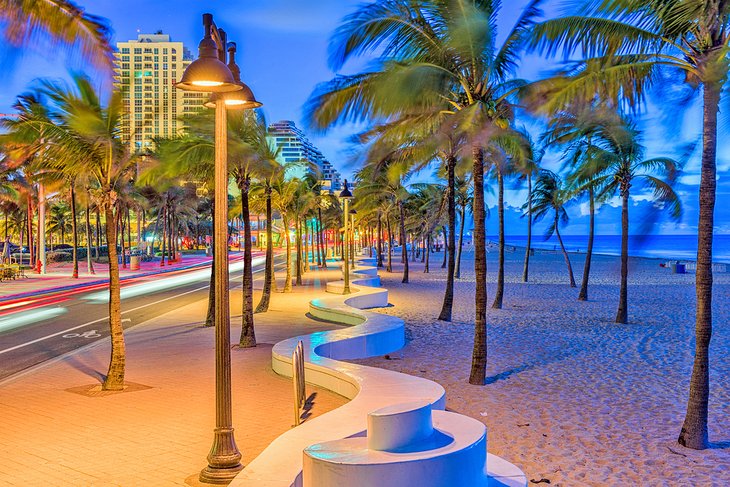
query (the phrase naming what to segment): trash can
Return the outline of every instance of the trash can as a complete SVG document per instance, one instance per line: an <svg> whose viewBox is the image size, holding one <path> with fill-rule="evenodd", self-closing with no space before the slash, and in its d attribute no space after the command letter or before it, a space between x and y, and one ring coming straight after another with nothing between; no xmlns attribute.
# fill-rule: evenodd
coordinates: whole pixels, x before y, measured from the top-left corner
<svg viewBox="0 0 730 487"><path fill-rule="evenodd" d="M685 264L679 263L677 263L676 266L676 274L685 274L686 272L686 268Z"/></svg>
<svg viewBox="0 0 730 487"><path fill-rule="evenodd" d="M136 254L134 254L130 256L130 270L139 270L140 268L140 255Z"/></svg>

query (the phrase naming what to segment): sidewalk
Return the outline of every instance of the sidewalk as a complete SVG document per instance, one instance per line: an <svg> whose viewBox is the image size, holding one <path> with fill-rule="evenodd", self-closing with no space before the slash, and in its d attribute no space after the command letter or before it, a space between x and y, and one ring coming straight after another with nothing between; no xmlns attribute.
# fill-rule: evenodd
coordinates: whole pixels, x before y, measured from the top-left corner
<svg viewBox="0 0 730 487"><path fill-rule="evenodd" d="M173 486L196 485L198 472L204 467L213 436L214 417L214 329L201 327L207 303L202 300L126 331L128 390L122 393L93 392L108 364L108 342L104 341L0 384L0 485L45 486ZM275 374L271 369L271 345L284 338L337 326L311 320L305 316L311 297L324 292L324 277L335 279L336 271L306 273L307 286L295 287L292 294L273 294L269 313L256 315L256 332L259 346L254 349L232 349L233 416L236 438L245 465L293 423L293 394L291 381ZM316 416L344 404L345 399L330 392L308 386L307 395L315 394L312 416ZM241 293L238 288L231 291L232 343L237 343L240 330Z"/></svg>

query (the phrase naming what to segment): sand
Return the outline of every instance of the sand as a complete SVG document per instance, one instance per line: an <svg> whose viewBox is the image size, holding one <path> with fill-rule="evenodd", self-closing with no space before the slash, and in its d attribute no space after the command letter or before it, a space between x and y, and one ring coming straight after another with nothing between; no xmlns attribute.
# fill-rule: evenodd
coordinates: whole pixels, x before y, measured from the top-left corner
<svg viewBox="0 0 730 487"><path fill-rule="evenodd" d="M532 258L528 285L521 282L523 252L517 251L506 255L506 287L503 310L488 309L488 354L487 385L475 386L467 384L473 340L474 292L473 253L464 254L461 279L456 281L453 323L437 322L445 285L445 270L440 268L442 253L432 256L432 273L424 275L422 263L411 263L411 283L402 284L400 257L396 258L393 274L382 271L383 285L389 288L391 306L378 311L402 317L406 321L409 344L397 354L358 362L430 378L442 384L447 392L447 408L474 417L488 426L488 450L520 466L535 485L577 486L730 486L730 328L730 274L715 274L714 327L711 355L710 437L714 447L701 452L680 447L676 441L684 417L694 348L694 274L674 275L659 266L660 260L630 258L628 326L614 324L618 296L619 258L594 255L589 302L577 302L578 290L569 286L562 254L538 253ZM489 306L493 300L497 254L489 253ZM571 254L576 280L580 286L584 255Z"/></svg>

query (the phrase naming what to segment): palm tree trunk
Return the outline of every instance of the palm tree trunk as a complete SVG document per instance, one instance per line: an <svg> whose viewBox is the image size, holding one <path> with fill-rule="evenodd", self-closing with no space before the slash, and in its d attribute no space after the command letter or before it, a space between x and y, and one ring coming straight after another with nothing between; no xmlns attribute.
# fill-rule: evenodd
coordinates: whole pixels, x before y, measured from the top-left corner
<svg viewBox="0 0 730 487"><path fill-rule="evenodd" d="M377 232L378 236L377 241L377 267L382 268L384 264L383 263L383 250L382 245L383 239L382 216L378 211L377 220Z"/></svg>
<svg viewBox="0 0 730 487"><path fill-rule="evenodd" d="M289 225L286 219L283 219L284 229L286 248L286 270L284 287L283 292L287 293L292 291L292 275L291 266L292 262L291 253L291 242L290 238Z"/></svg>
<svg viewBox="0 0 730 487"><path fill-rule="evenodd" d="M588 286L594 240L595 226L595 199L593 187L589 187L589 235L587 247L586 258L584 265L584 269L583 273L582 282L578 298L579 301L588 301Z"/></svg>
<svg viewBox="0 0 730 487"><path fill-rule="evenodd" d="M714 214L716 195L717 116L721 90L721 86L708 83L704 85L703 104L703 145L699 199L698 241L696 276L696 324L695 357L691 379L686 416L678 440L680 444L692 449L703 449L709 447L707 422L708 418L709 386L709 350L712 332L712 294L713 282L712 265Z"/></svg>
<svg viewBox="0 0 730 487"><path fill-rule="evenodd" d="M101 245L101 232L100 211L97 205L95 213L95 226L96 230L95 235L95 260L99 263L99 257L100 251L99 249Z"/></svg>
<svg viewBox="0 0 730 487"><path fill-rule="evenodd" d="M242 282L242 292L243 296L242 313L242 328L239 343L240 348L248 348L256 346L253 310L253 284L252 261L252 249L249 198L250 179L246 177L240 186L242 205L242 215L244 230L244 262Z"/></svg>
<svg viewBox="0 0 730 487"><path fill-rule="evenodd" d="M75 186L73 181L70 186L71 213L72 221L72 232L73 236L72 243L73 243L72 256L73 263L72 278L78 279L79 274L78 267L78 234L76 214L76 201Z"/></svg>
<svg viewBox="0 0 730 487"><path fill-rule="evenodd" d="M392 272L392 253L393 241L392 230L390 222L390 216L388 211L386 214L386 227L388 235L388 254L387 259L386 272Z"/></svg>
<svg viewBox="0 0 730 487"><path fill-rule="evenodd" d="M522 280L524 283L528 282L529 264L531 249L532 221L532 174L530 173L527 178L528 182L528 197L527 201L528 209L527 215L528 219L527 240L526 247L523 270Z"/></svg>
<svg viewBox="0 0 730 487"><path fill-rule="evenodd" d="M167 221L167 205L165 204L162 208L162 215L163 229L161 239L162 246L161 251L161 260L160 265L161 267L165 265L165 261L167 242L167 234L168 230Z"/></svg>
<svg viewBox="0 0 730 487"><path fill-rule="evenodd" d="M125 220L123 212L120 208L117 212L117 218L119 226L119 233L120 253L122 266L123 270L127 268L125 256L125 244L124 240Z"/></svg>
<svg viewBox="0 0 730 487"><path fill-rule="evenodd" d="M450 247L448 237L451 232L449 232L448 233L446 225L441 228L443 229L444 239L444 250L443 261L441 267L441 269L446 268L448 259L447 260L450 249ZM447 278L448 280L448 275Z"/></svg>
<svg viewBox="0 0 730 487"><path fill-rule="evenodd" d="M629 193L628 188L624 188L622 183L621 195L622 197L622 211L621 224L622 228L621 251L621 275L619 303L615 323L624 324L628 323L627 294L628 262L628 241L629 219L628 213L629 197Z"/></svg>
<svg viewBox="0 0 730 487"><path fill-rule="evenodd" d="M401 256L403 260L404 265L403 272L403 276L402 283L409 283L409 266L407 248L407 241L405 229L405 216L404 207L402 201L397 202L399 206L400 220L400 229L402 244L402 249Z"/></svg>
<svg viewBox="0 0 730 487"><path fill-rule="evenodd" d="M555 215L555 230L564 258L566 265L568 269L570 280L570 287L576 287L572 268L568 254L564 246L562 238L559 231L559 227L558 214L556 210Z"/></svg>
<svg viewBox="0 0 730 487"><path fill-rule="evenodd" d="M322 267L326 269L327 267L327 247L326 247L324 234L325 230L323 223L322 214L321 208L318 208L318 218L319 232L320 246L322 250Z"/></svg>
<svg viewBox="0 0 730 487"><path fill-rule="evenodd" d="M424 273L429 273L429 263L430 253L431 237L430 233L429 233L426 238L426 247L424 251L425 255L425 258Z"/></svg>
<svg viewBox="0 0 730 487"><path fill-rule="evenodd" d="M314 217L311 227L313 252L313 260L315 251L316 255L317 266L321 267L322 263L321 256L319 236L318 227L318 222L316 217Z"/></svg>
<svg viewBox="0 0 730 487"><path fill-rule="evenodd" d="M89 196L87 193L87 202L85 214L86 225L86 229L87 265L87 271L89 275L94 275L95 273L91 256L91 246L92 248L90 213L90 207Z"/></svg>
<svg viewBox="0 0 730 487"><path fill-rule="evenodd" d="M497 170L498 190L498 214L499 236L499 248L498 271L496 292L494 301L492 305L492 309L501 309L503 304L504 286L505 245L504 216L504 181L503 174Z"/></svg>
<svg viewBox="0 0 730 487"><path fill-rule="evenodd" d="M295 244L296 260L295 264L296 266L295 273L296 285L301 287L302 283L302 269L303 265L302 246L302 226L298 217L296 217L295 222Z"/></svg>
<svg viewBox="0 0 730 487"><path fill-rule="evenodd" d="M127 232L127 247L129 251L130 255L130 267L131 265L131 251L132 247L131 230L131 221L130 210L128 209L126 210Z"/></svg>
<svg viewBox="0 0 730 487"><path fill-rule="evenodd" d="M458 244L456 258L455 274L455 278L460 278L460 267L462 254L463 242L463 238L465 229L465 225L466 207L463 205L460 209L460 227Z"/></svg>
<svg viewBox="0 0 730 487"><path fill-rule="evenodd" d="M157 234L161 217L161 211L159 211L157 216L152 236L152 240L150 244L150 254L154 256L154 249L155 241Z"/></svg>
<svg viewBox="0 0 730 487"><path fill-rule="evenodd" d="M486 245L485 211L484 200L484 167L483 150L475 145L472 149L473 155L473 183L474 187L473 206L474 228L474 241L475 255L474 259L475 277L475 324L473 352L469 383L475 385L483 385L485 380L487 357L487 340L486 317L487 297L486 278L487 274Z"/></svg>
<svg viewBox="0 0 730 487"><path fill-rule="evenodd" d="M261 299L256 308L255 313L265 312L268 311L274 276L273 260L272 221L271 188L268 183L265 188L266 202L266 236L267 234L266 250L265 273L263 290Z"/></svg>
<svg viewBox="0 0 730 487"><path fill-rule="evenodd" d="M115 215L109 203L105 206L106 230L106 237L108 245L109 261L109 323L111 338L111 356L108 371L102 386L102 390L122 390L124 386L125 364L126 359L125 344L121 316L119 269L117 258L116 240L117 240L116 232Z"/></svg>

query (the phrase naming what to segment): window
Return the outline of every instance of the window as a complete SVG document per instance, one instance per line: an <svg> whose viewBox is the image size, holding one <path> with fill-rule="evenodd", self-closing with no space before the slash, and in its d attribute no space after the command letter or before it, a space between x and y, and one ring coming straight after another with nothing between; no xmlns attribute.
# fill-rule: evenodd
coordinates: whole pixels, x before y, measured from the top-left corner
<svg viewBox="0 0 730 487"><path fill-rule="evenodd" d="M122 63L122 68L123 70L127 70L130 69L130 64L128 63ZM123 75L128 76L128 71L125 75L124 73Z"/></svg>
<svg viewBox="0 0 730 487"><path fill-rule="evenodd" d="M123 47L121 50L122 54L129 54L129 48L127 47Z"/></svg>
<svg viewBox="0 0 730 487"><path fill-rule="evenodd" d="M142 62L142 56L134 56L134 61L137 62Z"/></svg>
<svg viewBox="0 0 730 487"><path fill-rule="evenodd" d="M122 61L128 61L130 60L130 56L123 56L122 59Z"/></svg>

